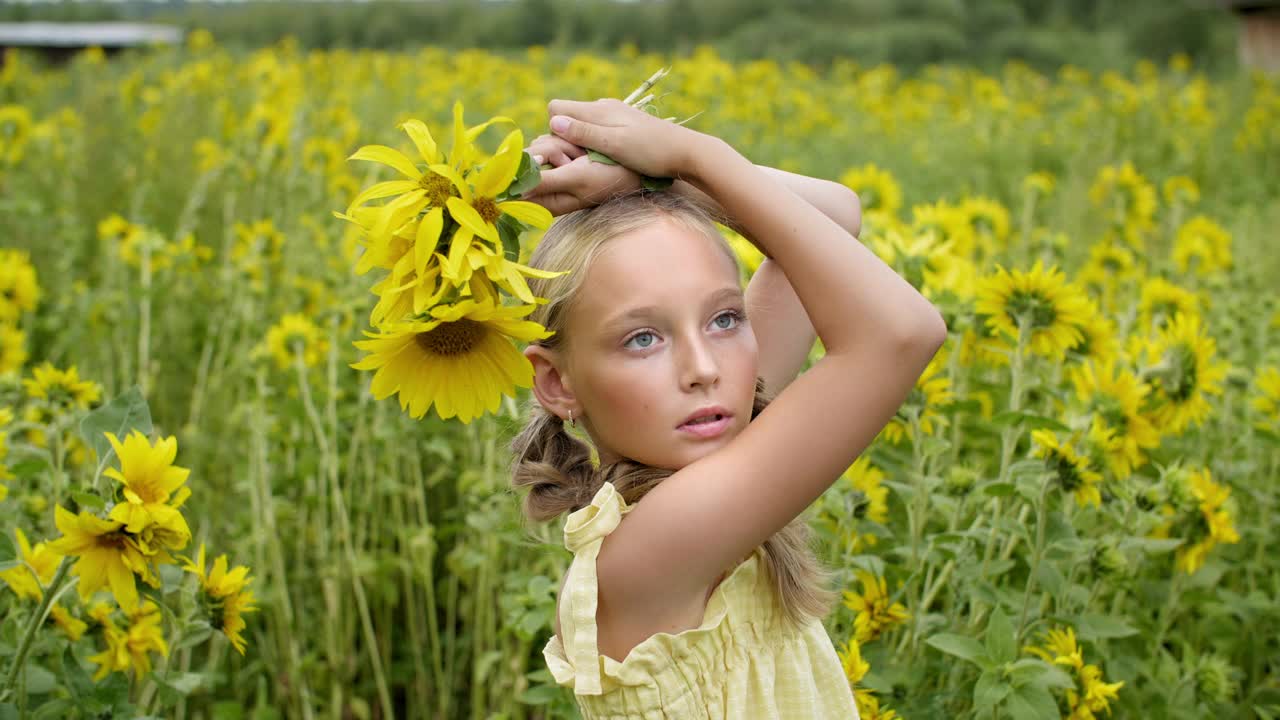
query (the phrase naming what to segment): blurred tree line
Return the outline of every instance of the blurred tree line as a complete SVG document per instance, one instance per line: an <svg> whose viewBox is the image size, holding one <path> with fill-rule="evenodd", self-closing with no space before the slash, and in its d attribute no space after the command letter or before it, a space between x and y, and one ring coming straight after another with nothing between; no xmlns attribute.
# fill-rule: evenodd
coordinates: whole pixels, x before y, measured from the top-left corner
<svg viewBox="0 0 1280 720"><path fill-rule="evenodd" d="M836 58L851 58L866 66L887 61L909 69L940 61L961 62L988 69L1014 57L1046 70L1068 63L1092 69L1126 66L1140 56L1160 61L1184 51L1203 69L1235 67L1235 18L1209 0L793 0L639 0L631 3L608 0L374 0L370 2L140 2L64 2L0 3L0 20L147 20L208 29L225 45L261 46L290 33L305 47L402 49L424 44L496 50L531 46L611 51L628 42L640 49L681 54L700 44L711 44L725 57L796 60L822 66Z"/></svg>

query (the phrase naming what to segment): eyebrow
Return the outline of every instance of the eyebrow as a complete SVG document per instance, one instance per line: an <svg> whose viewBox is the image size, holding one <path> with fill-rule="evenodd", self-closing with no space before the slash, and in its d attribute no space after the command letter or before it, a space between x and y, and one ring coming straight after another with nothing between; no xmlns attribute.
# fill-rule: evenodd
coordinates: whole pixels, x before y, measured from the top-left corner
<svg viewBox="0 0 1280 720"><path fill-rule="evenodd" d="M637 306L618 313L607 320L603 326L607 328L612 328L634 318L649 316L653 314L659 309L655 306ZM726 299L740 299L744 295L741 287L727 286L714 292L707 297L708 304Z"/></svg>

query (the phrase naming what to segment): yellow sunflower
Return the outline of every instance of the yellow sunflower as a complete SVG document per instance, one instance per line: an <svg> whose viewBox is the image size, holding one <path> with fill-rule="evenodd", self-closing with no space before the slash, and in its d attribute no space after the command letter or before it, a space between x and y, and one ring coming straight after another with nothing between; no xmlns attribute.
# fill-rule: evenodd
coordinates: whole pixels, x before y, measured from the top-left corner
<svg viewBox="0 0 1280 720"><path fill-rule="evenodd" d="M1101 240L1090 247L1090 256L1077 275L1077 282L1090 293L1099 297L1104 308L1109 309L1114 307L1116 293L1129 282L1137 278L1140 274L1135 257L1132 251L1122 245Z"/></svg>
<svg viewBox="0 0 1280 720"><path fill-rule="evenodd" d="M1196 273L1200 275L1209 275L1217 272L1232 269L1231 236L1222 226L1203 215L1197 215L1186 222L1177 232L1173 252L1173 259L1182 274L1188 273L1193 266Z"/></svg>
<svg viewBox="0 0 1280 720"><path fill-rule="evenodd" d="M533 371L528 359L512 345L511 339L527 342L548 337L553 334L535 322L517 320L533 311L534 305L501 306L494 296L462 300L454 304L432 307L429 319L412 319L385 327L380 334L365 332L372 339L354 342L356 347L371 354L350 366L362 370L376 370L370 389L377 400L398 392L402 409L408 409L410 416L420 419L433 404L442 420L457 415L464 424L486 411L496 412L503 393L514 398L516 386L531 387Z"/></svg>
<svg viewBox="0 0 1280 720"><path fill-rule="evenodd" d="M127 610L137 608L138 595L134 579L135 573L156 588L159 584L147 564L147 559L134 540L124 531L122 522L101 519L84 510L77 517L58 505L55 509L55 523L63 535L48 545L54 552L78 557L70 573L80 577L77 587L82 601L87 602L98 589L108 586L121 607Z"/></svg>
<svg viewBox="0 0 1280 720"><path fill-rule="evenodd" d="M25 564L21 564L0 573L0 577L19 598L38 601L43 597L42 586L46 586L52 580L63 557L49 547L49 543L40 542L33 548L20 528L13 528L18 542L22 560Z"/></svg>
<svg viewBox="0 0 1280 720"><path fill-rule="evenodd" d="M184 569L195 574L200 579L204 605L211 616L213 625L222 631L241 655L245 653L245 641L240 633L245 627L244 614L257 611L253 592L245 588L253 581L248 575L249 569L244 566L237 566L229 571L227 556L223 553L214 562L213 567L206 572L205 545L201 543L195 562L188 558L182 558Z"/></svg>
<svg viewBox="0 0 1280 720"><path fill-rule="evenodd" d="M14 325L5 321L0 321L0 375L20 370L27 359L26 340L25 334Z"/></svg>
<svg viewBox="0 0 1280 720"><path fill-rule="evenodd" d="M283 316L280 321L269 329L265 341L266 347L274 358L279 369L283 370L293 367L295 360L295 348L301 347L304 364L308 367L315 366L328 351L328 338L306 315L299 313L291 313Z"/></svg>
<svg viewBox="0 0 1280 720"><path fill-rule="evenodd" d="M871 464L869 455L864 453L856 459L844 474L855 491L852 515L855 520L865 519L882 525L886 524L888 513L887 503L888 489L881 484L885 476L882 471ZM855 527L852 533L852 543L851 552L858 552L864 548L876 545L878 541L877 535L870 533L859 533Z"/></svg>
<svg viewBox="0 0 1280 720"><path fill-rule="evenodd" d="M1080 326L1086 322L1089 307L1082 289L1066 282L1061 272L1055 268L1044 269L1038 259L1030 272L1010 271L999 265L995 274L980 281L976 297L975 311L987 317L987 326L1016 343L1019 335L1019 322L1023 323L1027 331L1028 350L1041 356L1062 360L1066 350L1084 341Z"/></svg>
<svg viewBox="0 0 1280 720"><path fill-rule="evenodd" d="M1230 365L1213 361L1217 343L1203 331L1199 315L1178 313L1157 334L1153 340L1135 342L1133 354L1148 364L1141 374L1154 388L1149 398L1152 409L1149 414L1155 425L1163 434L1181 434L1187 426L1200 424L1211 411L1207 396L1223 394L1222 382Z"/></svg>
<svg viewBox="0 0 1280 720"><path fill-rule="evenodd" d="M1158 447L1160 435L1142 410L1143 402L1152 389L1134 373L1120 368L1113 361L1090 362L1068 370L1075 389L1077 398L1109 428L1114 431L1117 443L1105 453L1107 464L1117 479L1125 479L1146 461L1145 451Z"/></svg>
<svg viewBox="0 0 1280 720"><path fill-rule="evenodd" d="M868 163L863 166L847 170L840 178L840 182L857 193L863 212L877 212L889 215L896 215L902 204L902 193L901 186L890 172L879 167L873 163Z"/></svg>
<svg viewBox="0 0 1280 720"><path fill-rule="evenodd" d="M144 604L132 610L126 610L128 627L121 629L108 617L103 627L103 636L106 643L106 649L86 659L100 666L93 676L95 682L100 681L112 672L127 672L132 670L137 678L152 672L149 652L158 652L167 658L168 646L165 642L160 607L148 599Z"/></svg>
<svg viewBox="0 0 1280 720"><path fill-rule="evenodd" d="M914 413L918 419L920 431L926 435L935 435L944 419L938 409L948 405L955 399L950 387L950 378L938 375L946 368L949 351L944 350L937 353L917 380L912 390L882 432L888 442L898 445L905 437L917 442L919 438L912 437L911 417Z"/></svg>
<svg viewBox="0 0 1280 720"><path fill-rule="evenodd" d="M35 309L41 293L35 269L31 264L29 254L24 251L9 249L0 249L0 321L15 323L23 312L30 312Z"/></svg>
<svg viewBox="0 0 1280 720"><path fill-rule="evenodd" d="M1138 310L1139 327L1143 329L1163 327L1168 320L1178 313L1197 314L1201 311L1201 297L1195 293L1159 277L1152 277L1143 282Z"/></svg>
<svg viewBox="0 0 1280 720"><path fill-rule="evenodd" d="M72 366L65 370L60 370L47 362L33 369L31 378L23 380L28 397L46 400L56 407L65 409L74 407L85 411L101 398L101 387L97 383L79 378L76 366Z"/></svg>
<svg viewBox="0 0 1280 720"><path fill-rule="evenodd" d="M1190 471L1187 477L1191 493L1198 507L1189 531L1190 535L1185 543L1177 549L1175 558L1178 569L1188 574L1194 574L1203 564L1209 552L1220 543L1238 544L1240 538L1235 528L1230 510L1224 507L1230 495L1230 488L1214 481L1207 467Z"/></svg>
<svg viewBox="0 0 1280 720"><path fill-rule="evenodd" d="M1269 366L1258 370L1255 379L1258 394L1250 400L1251 406L1261 417L1254 423L1257 428L1280 434L1280 368Z"/></svg>
<svg viewBox="0 0 1280 720"><path fill-rule="evenodd" d="M105 470L104 475L121 482L123 498L110 509L109 519L122 523L126 532L140 536L149 544L154 542L172 550L182 549L190 539L190 530L179 509L191 493L186 483L190 470L172 464L176 456L177 446L175 437L159 439L153 446L141 432L134 430L122 442L111 432L104 433L120 461L120 470L113 467Z"/></svg>
<svg viewBox="0 0 1280 720"><path fill-rule="evenodd" d="M88 624L77 618L59 604L55 603L50 608L49 620L57 627L63 631L70 641L74 643L80 639L88 628Z"/></svg>
<svg viewBox="0 0 1280 720"><path fill-rule="evenodd" d="M1079 441L1074 437L1061 441L1055 432L1047 430L1035 430L1031 433L1034 446L1032 452L1033 456L1043 458L1048 469L1054 473L1055 480L1065 491L1073 494L1078 505L1083 506L1090 503L1096 506L1101 506L1101 496L1097 486L1102 478L1099 473L1091 469L1087 454L1081 453L1072 444Z"/></svg>
<svg viewBox="0 0 1280 720"><path fill-rule="evenodd" d="M884 578L859 569L855 574L862 586L862 593L844 591L844 605L857 613L855 617L855 638L857 642L864 643L875 639L894 626L904 623L911 616L902 604L890 600Z"/></svg>
<svg viewBox="0 0 1280 720"><path fill-rule="evenodd" d="M553 219L549 210L538 204L523 200L498 200L515 178L523 156L523 134L517 129L508 134L495 154L482 165L464 177L448 165L438 164L429 166L431 170L449 179L457 194L449 196L446 203L450 216L460 225L452 237L444 275L457 285L466 281L459 275L463 272L464 258L474 236L492 242L496 250L502 250L502 245L497 223L504 213L521 222L544 230L549 227Z"/></svg>

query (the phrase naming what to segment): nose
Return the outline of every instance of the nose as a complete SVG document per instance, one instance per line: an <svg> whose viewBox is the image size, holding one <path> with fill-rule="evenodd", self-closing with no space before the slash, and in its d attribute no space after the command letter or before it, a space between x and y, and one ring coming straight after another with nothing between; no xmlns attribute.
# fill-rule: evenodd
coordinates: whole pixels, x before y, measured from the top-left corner
<svg viewBox="0 0 1280 720"><path fill-rule="evenodd" d="M683 351L681 359L682 387L686 389L692 389L700 386L704 387L714 385L719 379L719 363L710 344L705 337L695 337L683 343Z"/></svg>

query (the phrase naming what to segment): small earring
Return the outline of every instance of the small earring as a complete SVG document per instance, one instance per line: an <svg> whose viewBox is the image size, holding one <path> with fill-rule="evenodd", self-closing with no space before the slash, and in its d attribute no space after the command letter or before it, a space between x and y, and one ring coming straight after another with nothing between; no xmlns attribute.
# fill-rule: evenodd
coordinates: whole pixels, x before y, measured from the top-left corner
<svg viewBox="0 0 1280 720"><path fill-rule="evenodd" d="M576 424L573 418L573 415L572 410L569 410L569 418L570 424L576 427Z"/></svg>

